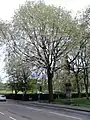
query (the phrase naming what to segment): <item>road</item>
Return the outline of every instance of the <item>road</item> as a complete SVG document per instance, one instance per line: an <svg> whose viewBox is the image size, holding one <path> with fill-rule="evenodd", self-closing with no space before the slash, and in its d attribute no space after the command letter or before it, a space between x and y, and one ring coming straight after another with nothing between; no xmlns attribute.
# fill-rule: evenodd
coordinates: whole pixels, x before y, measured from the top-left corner
<svg viewBox="0 0 90 120"><path fill-rule="evenodd" d="M9 101L5 102L0 102L0 120L90 120L90 115L83 112L83 113L71 111L70 113L70 111L66 111L62 109L63 110L57 110L45 108L35 107L31 106L27 106L19 104Z"/></svg>

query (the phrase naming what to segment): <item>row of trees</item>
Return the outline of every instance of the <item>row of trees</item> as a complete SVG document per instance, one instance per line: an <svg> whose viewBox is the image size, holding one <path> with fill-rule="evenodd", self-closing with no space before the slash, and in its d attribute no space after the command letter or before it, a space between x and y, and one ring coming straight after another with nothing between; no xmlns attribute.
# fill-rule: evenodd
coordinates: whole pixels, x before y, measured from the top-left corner
<svg viewBox="0 0 90 120"><path fill-rule="evenodd" d="M16 11L12 21L9 23L4 23L1 21L0 27L0 31L1 39L4 39L4 41L6 45L6 70L8 74L10 83L12 81L16 81L24 83L24 88L27 84L27 81L31 79L32 71L41 71L39 72L45 71L46 76L47 76L49 96L49 101L53 101L53 87L57 86L60 82L60 86L67 82L71 82L73 91L77 91L79 96L80 96L80 94L81 90L85 90L87 98L89 98L88 95L90 83L89 77L90 57L90 39L89 35L90 29L90 8L87 8L80 17L79 19L71 17L70 12L67 11L60 7L56 7L52 5L44 5L46 4L40 2L36 3L27 1L24 6L23 4L17 11ZM24 92L26 93L26 88Z"/></svg>

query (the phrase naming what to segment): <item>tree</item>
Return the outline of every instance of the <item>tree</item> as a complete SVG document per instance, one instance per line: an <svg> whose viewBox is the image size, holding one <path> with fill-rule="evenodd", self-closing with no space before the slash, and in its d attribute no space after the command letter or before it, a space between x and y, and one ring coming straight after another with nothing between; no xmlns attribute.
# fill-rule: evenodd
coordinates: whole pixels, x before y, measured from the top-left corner
<svg viewBox="0 0 90 120"><path fill-rule="evenodd" d="M80 40L80 31L79 26L76 21L73 20L68 11L67 11L60 7L50 6L51 5L48 6L43 3L38 3L26 2L26 4L20 7L18 11L15 14L12 23L7 25L6 23L6 28L7 28L5 32L3 32L5 29L2 31L4 38L8 40L7 44L8 54L10 57L12 53L12 52L18 55L21 55L22 53L22 57L20 56L22 60L27 61L28 64L29 62L31 67L32 65L34 69L46 69L47 72L48 82L49 97L49 101L53 101L53 90L52 81L55 72L61 69L62 65L62 58L68 54L72 48L77 45L79 40ZM22 69L18 69L19 71L17 72L16 73L18 67L15 66L14 68L15 68L14 72L15 72L12 76L16 78L17 75L18 73L20 78L21 70ZM10 71L10 75L12 72L13 71ZM9 65L12 66L12 64Z"/></svg>
<svg viewBox="0 0 90 120"><path fill-rule="evenodd" d="M14 30L13 38L15 50L18 52L22 52L26 57L29 62L36 68L40 68L48 70L47 71L48 83L49 97L49 101L53 101L53 91L52 80L54 76L54 74L57 70L61 69L61 58L65 55L73 48L76 43L79 36L79 34L77 24L75 21L73 21L68 11L66 11L60 7L50 6L51 5L48 6L42 3L36 3L26 2L26 4L20 7L20 8L16 13L13 20L13 28L14 26L13 32ZM27 50L23 52L23 47L17 44L20 39L23 43L24 41L24 49L26 48Z"/></svg>
<svg viewBox="0 0 90 120"><path fill-rule="evenodd" d="M90 50L90 16L89 18L90 14L90 8L88 7L84 12L83 10L83 14L80 19L81 29L83 30L82 35L82 41L86 41L85 42L81 48L81 52L80 55L81 53L81 58L82 70L84 83L86 94L87 99L89 99L88 91L89 89L89 81L90 83L89 79L89 75L90 61L90 54L89 56Z"/></svg>
<svg viewBox="0 0 90 120"><path fill-rule="evenodd" d="M6 70L9 77L9 82L8 80L10 87L11 85L12 91L15 90L15 94L17 94L18 91L23 91L24 93L25 95L27 91L28 82L29 78L30 78L31 72L29 68L30 68L28 62L27 64L24 60L23 62L20 57L22 56L18 57L20 56L15 56L15 53L10 53L8 57L8 59L6 63Z"/></svg>

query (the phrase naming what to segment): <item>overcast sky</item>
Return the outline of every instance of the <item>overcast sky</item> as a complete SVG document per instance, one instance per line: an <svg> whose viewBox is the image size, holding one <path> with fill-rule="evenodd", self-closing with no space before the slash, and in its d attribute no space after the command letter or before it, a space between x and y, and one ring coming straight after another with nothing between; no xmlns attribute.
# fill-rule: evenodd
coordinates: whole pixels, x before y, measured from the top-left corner
<svg viewBox="0 0 90 120"><path fill-rule="evenodd" d="M90 6L90 0L43 0L41 1L45 1L46 4L53 4L57 6L62 6L69 10L72 10L72 15L75 15L76 12L86 8L89 4ZM0 18L4 20L10 20L13 15L14 15L14 11L19 8L19 5L24 4L26 0L0 0ZM2 70L4 66L5 65L3 61L5 57L5 55L2 55L3 51L1 48L0 53L0 74L1 78L4 78L5 77L5 73L3 73L3 70ZM5 78L4 81L6 80Z"/></svg>
<svg viewBox="0 0 90 120"><path fill-rule="evenodd" d="M26 0L0 0L0 18L4 19L4 20L8 19L6 20L10 20L10 19L13 15L14 14L14 10L18 9L20 4L24 4ZM78 9L79 10L80 10L84 8L90 4L90 0L44 0L46 4L49 4L60 5L68 9L68 10L72 10L74 15Z"/></svg>

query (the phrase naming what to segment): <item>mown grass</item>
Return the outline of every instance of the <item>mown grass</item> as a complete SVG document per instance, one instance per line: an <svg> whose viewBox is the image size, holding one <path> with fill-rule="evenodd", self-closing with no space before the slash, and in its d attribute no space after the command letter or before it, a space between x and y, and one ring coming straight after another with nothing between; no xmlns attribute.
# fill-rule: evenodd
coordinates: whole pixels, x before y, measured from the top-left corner
<svg viewBox="0 0 90 120"><path fill-rule="evenodd" d="M74 106L85 107L90 108L90 99L88 100L85 98L73 98L72 100L71 98L70 105ZM67 105L68 104L68 100L66 99L58 99L60 100L55 100L54 103L56 104L60 104Z"/></svg>
<svg viewBox="0 0 90 120"><path fill-rule="evenodd" d="M89 100L85 98L80 98L76 99L72 99L72 105L77 106L83 107L87 107L90 108L90 98Z"/></svg>
<svg viewBox="0 0 90 120"><path fill-rule="evenodd" d="M12 91L0 90L0 94L8 94L12 93Z"/></svg>
<svg viewBox="0 0 90 120"><path fill-rule="evenodd" d="M4 90L0 90L0 94L12 94L12 91L8 90L9 91ZM22 94L24 93L20 91L16 94ZM33 92L27 91L27 94L31 94ZM15 91L13 91L13 94L15 94Z"/></svg>

